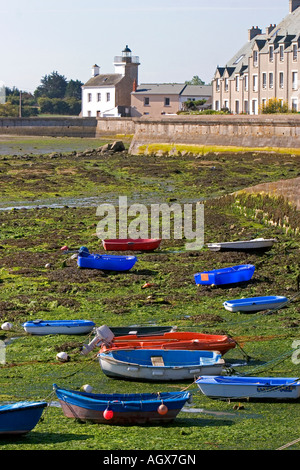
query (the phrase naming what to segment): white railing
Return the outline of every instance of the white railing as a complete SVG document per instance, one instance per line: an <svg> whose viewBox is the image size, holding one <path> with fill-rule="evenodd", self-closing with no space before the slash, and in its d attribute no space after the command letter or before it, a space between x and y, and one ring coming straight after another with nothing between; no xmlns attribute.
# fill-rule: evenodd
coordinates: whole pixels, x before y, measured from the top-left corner
<svg viewBox="0 0 300 470"><path fill-rule="evenodd" d="M129 63L127 62L135 63L139 63L139 57L137 56L126 57L120 56L115 56L114 59L114 63ZM128 60L130 57L131 61Z"/></svg>

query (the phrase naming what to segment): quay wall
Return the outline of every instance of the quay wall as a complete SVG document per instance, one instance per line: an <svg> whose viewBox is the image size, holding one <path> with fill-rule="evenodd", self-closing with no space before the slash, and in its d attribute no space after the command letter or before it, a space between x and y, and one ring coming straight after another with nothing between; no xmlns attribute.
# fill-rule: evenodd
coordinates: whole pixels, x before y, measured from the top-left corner
<svg viewBox="0 0 300 470"><path fill-rule="evenodd" d="M261 148L285 148L300 149L300 115L290 115L236 116L218 115L184 116L167 117L159 119L137 119L135 126L135 131L130 150L131 154L165 152L175 152L191 145L191 151L195 147L207 146Z"/></svg>
<svg viewBox="0 0 300 470"><path fill-rule="evenodd" d="M197 147L210 146L218 147L277 148L300 149L300 114L290 115L266 115L254 116L238 115L234 116L220 115L180 116L163 116L158 119L150 118L83 118L79 117L27 118L0 118L0 135L13 135L85 137L117 136L120 140L122 135L132 137L130 149L131 154L170 152L182 151L182 146L191 147L190 151L197 150Z"/></svg>
<svg viewBox="0 0 300 470"><path fill-rule="evenodd" d="M0 118L0 135L37 136L69 137L95 137L97 125L97 120L94 118L66 117L58 117L48 118L33 117L29 118Z"/></svg>

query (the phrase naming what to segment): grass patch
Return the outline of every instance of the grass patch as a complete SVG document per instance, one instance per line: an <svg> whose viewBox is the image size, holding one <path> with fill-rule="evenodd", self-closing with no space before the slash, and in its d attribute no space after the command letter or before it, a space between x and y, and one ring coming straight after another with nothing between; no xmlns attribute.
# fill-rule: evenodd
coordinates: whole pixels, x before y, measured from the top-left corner
<svg viewBox="0 0 300 470"><path fill-rule="evenodd" d="M237 340L240 347L228 352L224 358L237 374L299 376L299 365L292 361L293 343L300 335L300 309L298 301L273 314L233 314L223 309L223 302L231 299L260 295L284 295L291 299L297 293L300 253L299 232L268 224L266 218L254 218L255 207L273 216L288 210L281 199L269 200L239 195L239 205L246 210L239 210L232 196L208 199L205 204L205 242L276 236L278 242L271 250L263 253L212 253L205 246L201 251L189 252L184 249L185 240L163 240L161 251L138 254L138 262L129 273L120 273L78 269L75 261L59 250L65 243L73 250L85 244L92 252L105 253L94 232L98 221L94 207L50 207L0 211L0 322L9 321L13 323L13 331L1 331L1 341L7 341L5 365L0 365L0 398L2 402L30 399L57 400L52 394L52 384L77 389L86 383L92 384L95 392L173 391L189 387L194 400L189 412L181 412L174 422L166 426L112 426L84 424L63 417L60 407L52 406L47 409L43 419L31 433L20 439L0 439L1 449L6 450L200 450L272 450L299 438L298 403L243 402L244 409L235 409L234 403L211 400L202 395L193 383L143 383L109 379L102 372L94 355L85 357L80 354L80 347L90 337L64 336L33 337L25 334L22 322L35 319L91 319L98 325L107 324L113 326L141 324L177 325L179 329L218 334L229 334ZM283 155L246 153L242 154L210 154L203 157L161 157L116 155L106 158L96 155L80 157L62 155L54 159L46 155L33 156L31 160L11 156L0 160L0 181L6 183L7 192L2 199L3 204L8 196L17 202L24 182L20 180L23 170L27 171L25 179L33 196L46 199L56 186L61 195L71 194L77 197L100 193L109 200L112 194L138 195L138 201L148 204L154 193L162 202L171 201L198 200L200 196L228 194L234 187L241 189L253 183L297 176L300 171L300 160ZM196 287L193 276L197 271L248 263L256 265L255 275L249 283L224 288ZM72 360L64 365L56 360L57 351L67 351ZM296 224L296 213L291 212L288 219ZM147 281L154 285L146 289L141 289ZM38 170L49 171L47 178ZM291 448L299 450L299 442ZM34 170L37 178L29 176ZM95 176L104 178L102 184ZM246 363L245 353L251 358Z"/></svg>

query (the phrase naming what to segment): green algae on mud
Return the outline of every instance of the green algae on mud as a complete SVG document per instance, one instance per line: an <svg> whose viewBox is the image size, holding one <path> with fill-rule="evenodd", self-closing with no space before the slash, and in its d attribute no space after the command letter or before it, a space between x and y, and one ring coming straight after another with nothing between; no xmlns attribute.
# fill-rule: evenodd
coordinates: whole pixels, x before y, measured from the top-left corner
<svg viewBox="0 0 300 470"><path fill-rule="evenodd" d="M122 273L78 269L75 261L59 250L66 243L73 250L85 245L93 252L104 252L95 231L98 220L95 207L69 207L0 211L0 322L9 321L15 326L8 332L2 331L0 339L7 341L6 363L0 366L0 401L47 398L56 405L56 398L52 394L52 384L78 389L85 383L91 384L96 392L172 391L189 387L194 399L192 408L205 410L201 412L181 412L176 420L166 427L148 426L126 426L126 434L123 427L85 424L65 418L57 405L46 410L45 417L31 433L19 440L0 440L1 449L86 450L170 450L272 450L298 438L298 403L272 403L244 402L244 410L235 410L233 403L210 400L199 393L194 383L152 384L109 379L102 372L94 354L86 358L80 354L81 345L90 337L62 336L37 337L26 335L21 325L24 321L41 318L54 319L84 318L94 320L97 325L106 324L113 326L144 324L176 325L182 330L187 329L215 334L228 334L236 338L240 347L230 351L224 358L237 374L299 376L299 364L292 362L293 342L300 339L300 302L293 302L286 308L272 314L233 314L223 309L223 302L229 299L259 295L284 295L291 299L296 293L300 258L300 233L267 223L263 218L253 219L250 211L236 211L232 196L221 199L210 199L205 204L205 242L254 237L277 238L278 242L270 251L262 253L213 253L204 248L200 251L189 252L184 249L185 240L163 240L160 251L137 254L138 262L130 272ZM164 203L169 198L182 202L183 197L198 200L199 195L211 194L212 185L217 196L236 188L240 189L264 178L276 179L298 174L299 159L260 155L254 166L250 156L243 155L235 164L234 157L211 155L202 161L191 157L180 159L130 157L124 154L105 157L77 157L76 164L64 156L43 161L47 165L52 162L51 177L60 187L61 195L72 191L75 196L86 195L84 189L78 191L77 170L88 181L95 163L101 165L104 173L116 180L111 184L98 185L104 197L111 191L119 195L122 187L127 195L130 191L140 194L140 202L144 202L152 189ZM256 266L255 274L249 283L224 288L196 287L193 277L194 272L250 262ZM7 176L6 162L10 163L11 195L16 194L21 184L17 176L21 160L10 157L1 161L1 177ZM57 351L67 351L71 359L67 364L56 361ZM280 211L281 199L261 207ZM46 196L48 192L28 183L39 196ZM34 157L30 169L37 168L43 158ZM68 168L68 184L61 178L61 169ZM243 198L243 204L252 209L251 202ZM230 186L224 182L236 175ZM217 179L218 165L224 168ZM151 287L143 289L144 283L150 283ZM300 450L298 443L291 448Z"/></svg>
<svg viewBox="0 0 300 470"><path fill-rule="evenodd" d="M40 204L50 199L58 204L66 198L78 200L91 197L106 197L110 200L118 195L125 195L137 202L153 202L174 200L182 202L199 200L233 192L260 183L299 176L300 172L300 156L293 156L266 154L261 155L245 154L209 154L200 158L188 156L184 157L167 157L133 156L126 153L107 155L96 151L86 154L76 153L61 154L54 158L50 155L27 155L4 157L0 158L0 183L3 188L0 202L11 203L36 201Z"/></svg>

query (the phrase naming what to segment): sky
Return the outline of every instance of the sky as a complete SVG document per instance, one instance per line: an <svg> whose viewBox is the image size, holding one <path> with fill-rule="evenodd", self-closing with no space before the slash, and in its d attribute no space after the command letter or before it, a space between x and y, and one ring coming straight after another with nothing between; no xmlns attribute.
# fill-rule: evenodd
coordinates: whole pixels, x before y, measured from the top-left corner
<svg viewBox="0 0 300 470"><path fill-rule="evenodd" d="M33 92L39 86L42 77L56 71L68 80L79 80L85 83L91 76L92 65L96 63L100 66L100 73L114 73L113 61L115 56L120 54L127 44L132 50L132 54L140 57L139 83L182 83L197 75L208 84L212 80L216 67L224 65L247 41L248 29L257 25L264 31L269 24L278 24L289 12L289 0L104 0L0 0L0 41L1 46L0 65L0 81L10 88L16 87L23 91Z"/></svg>

